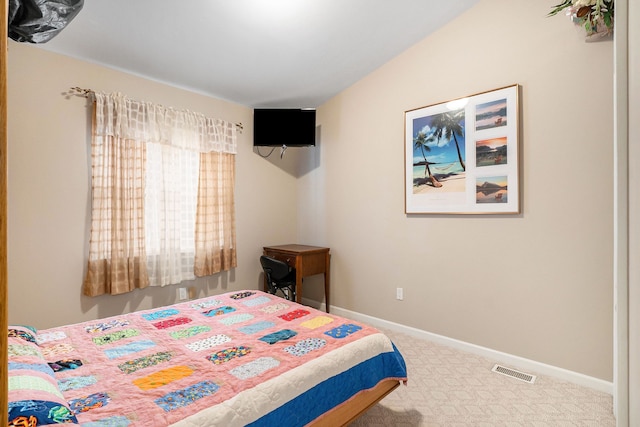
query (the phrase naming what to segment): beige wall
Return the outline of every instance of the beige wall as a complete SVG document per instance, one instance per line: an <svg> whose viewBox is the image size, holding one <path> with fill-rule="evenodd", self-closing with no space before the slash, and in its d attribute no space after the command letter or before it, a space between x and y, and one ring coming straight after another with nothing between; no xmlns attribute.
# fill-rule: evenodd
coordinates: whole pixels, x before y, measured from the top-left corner
<svg viewBox="0 0 640 427"><path fill-rule="evenodd" d="M332 247L332 304L352 310L610 381L612 368L612 50L611 42L586 44L565 17L545 18L552 3L521 0L483 0L474 8L320 107L318 111L320 142L316 150L289 149L283 161L275 155L265 161L251 150L251 109L188 92L46 52L32 46L9 44L9 320L47 327L175 302L175 286L114 297L85 298L80 291L86 261L88 201L88 114L83 99L67 99L61 94L73 85L124 94L246 124L239 141L237 193L239 268L198 283L201 295L243 288L257 288L260 276L257 258L264 244L298 242ZM502 216L404 215L403 177L403 111L515 83L522 85L522 214ZM318 278L305 279L305 297L322 299ZM404 287L405 301L395 301L395 287Z"/></svg>
<svg viewBox="0 0 640 427"><path fill-rule="evenodd" d="M90 122L87 103L83 98L63 96L70 87L77 86L105 92L120 91L133 98L201 112L209 116L245 124L238 140L236 197L238 269L184 285L197 287L199 297L229 290L259 288L261 271L258 260L263 245L296 242L296 151L288 152L284 162L264 159L252 151L252 113L250 108L200 95L48 52L33 46L11 42L9 46L8 95L8 129L9 151L8 204L9 322L28 323L41 328L113 315L133 310L165 305L176 301L177 286L148 289L118 296L87 297L81 296L81 286L86 268L90 206L89 136Z"/></svg>
<svg viewBox="0 0 640 427"><path fill-rule="evenodd" d="M332 247L332 303L340 307L607 380L612 381L612 42L586 43L564 16L545 18L552 2L486 0L323 105L318 113L322 136L321 150L322 168L300 178L300 237L304 241L307 230L323 236L322 243ZM513 84L522 85L522 215L496 216L404 215L403 111ZM395 300L396 287L404 287L404 301Z"/></svg>

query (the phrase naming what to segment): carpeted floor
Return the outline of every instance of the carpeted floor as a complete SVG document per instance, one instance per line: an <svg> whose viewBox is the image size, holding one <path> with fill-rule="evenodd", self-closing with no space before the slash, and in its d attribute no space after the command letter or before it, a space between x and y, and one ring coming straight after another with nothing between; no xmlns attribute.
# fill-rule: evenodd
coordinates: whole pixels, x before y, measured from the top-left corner
<svg viewBox="0 0 640 427"><path fill-rule="evenodd" d="M384 426L405 427L412 426L483 427L506 426L510 427L523 426L578 426L601 427L616 426L612 410L612 396L608 394L545 376L537 376L535 383L531 384L491 372L495 362L479 356L393 331L384 330L391 338L405 358L409 374L408 386L400 386L351 425L371 427Z"/></svg>

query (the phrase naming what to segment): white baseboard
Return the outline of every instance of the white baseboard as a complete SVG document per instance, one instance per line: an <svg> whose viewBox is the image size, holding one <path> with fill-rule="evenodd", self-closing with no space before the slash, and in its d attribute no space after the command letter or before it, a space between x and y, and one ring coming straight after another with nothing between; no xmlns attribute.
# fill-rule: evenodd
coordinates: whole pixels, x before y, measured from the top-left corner
<svg viewBox="0 0 640 427"><path fill-rule="evenodd" d="M331 305L331 313L339 316L369 324L371 326L389 329L422 339L431 341L490 359L513 368L537 374L545 375L613 395L613 383L593 377L543 363L480 346L444 336L396 323L355 312ZM310 300L303 299L303 303L316 308L325 311L325 304Z"/></svg>

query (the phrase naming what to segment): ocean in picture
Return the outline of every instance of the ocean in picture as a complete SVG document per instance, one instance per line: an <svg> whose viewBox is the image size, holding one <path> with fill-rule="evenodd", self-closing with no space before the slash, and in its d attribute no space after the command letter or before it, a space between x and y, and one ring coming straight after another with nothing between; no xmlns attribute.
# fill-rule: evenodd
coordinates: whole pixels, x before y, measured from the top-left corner
<svg viewBox="0 0 640 427"><path fill-rule="evenodd" d="M464 172L459 162L455 162L439 164L439 163L430 164L429 166L431 173L439 179L443 177L461 173ZM422 179L428 178L425 165L413 165L413 177L414 183Z"/></svg>

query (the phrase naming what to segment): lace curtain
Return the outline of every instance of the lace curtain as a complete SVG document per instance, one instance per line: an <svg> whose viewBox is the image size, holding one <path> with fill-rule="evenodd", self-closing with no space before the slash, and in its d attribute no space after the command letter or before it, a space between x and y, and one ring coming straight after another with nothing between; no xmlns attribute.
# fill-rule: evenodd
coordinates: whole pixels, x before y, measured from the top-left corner
<svg viewBox="0 0 640 427"><path fill-rule="evenodd" d="M235 125L188 111L180 111L149 103L131 100L119 93L107 94L96 93L94 121L92 136L92 222L88 271L84 285L85 295L117 294L152 285L161 286L172 284L236 267L234 196L236 139Z"/></svg>

